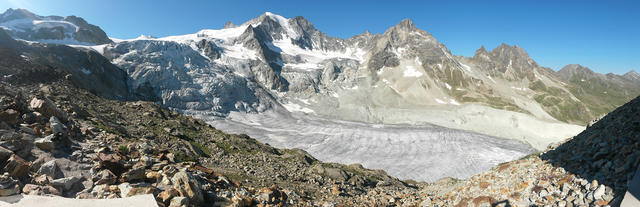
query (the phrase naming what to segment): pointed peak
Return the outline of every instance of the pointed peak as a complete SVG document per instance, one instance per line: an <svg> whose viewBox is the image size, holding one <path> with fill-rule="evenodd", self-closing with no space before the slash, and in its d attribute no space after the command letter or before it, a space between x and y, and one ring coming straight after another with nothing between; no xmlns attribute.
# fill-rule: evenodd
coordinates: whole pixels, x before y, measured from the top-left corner
<svg viewBox="0 0 640 207"><path fill-rule="evenodd" d="M364 31L366 32L362 33L365 35L371 35L370 29L369 31L368 29Z"/></svg>
<svg viewBox="0 0 640 207"><path fill-rule="evenodd" d="M483 46L482 44L480 48L476 50L476 53L483 52L483 53L487 52L486 47L485 49L484 45Z"/></svg>
<svg viewBox="0 0 640 207"><path fill-rule="evenodd" d="M636 75L640 75L640 74L639 74L633 69L628 72L624 74Z"/></svg>
<svg viewBox="0 0 640 207"><path fill-rule="evenodd" d="M236 26L235 24L229 21L230 22L226 22L223 28L224 29L231 28L235 28Z"/></svg>
<svg viewBox="0 0 640 207"><path fill-rule="evenodd" d="M395 26L396 28L403 29L411 31L415 30L416 28L413 22L408 18L407 18L403 20Z"/></svg>
<svg viewBox="0 0 640 207"><path fill-rule="evenodd" d="M624 77L631 80L640 80L640 74L639 74L634 70L632 68L632 70L624 74L623 77Z"/></svg>
<svg viewBox="0 0 640 207"><path fill-rule="evenodd" d="M9 21L9 20L26 18L33 19L39 19L39 17L33 13L25 9L16 9L8 8L4 13L0 14L0 19L4 19L5 21Z"/></svg>

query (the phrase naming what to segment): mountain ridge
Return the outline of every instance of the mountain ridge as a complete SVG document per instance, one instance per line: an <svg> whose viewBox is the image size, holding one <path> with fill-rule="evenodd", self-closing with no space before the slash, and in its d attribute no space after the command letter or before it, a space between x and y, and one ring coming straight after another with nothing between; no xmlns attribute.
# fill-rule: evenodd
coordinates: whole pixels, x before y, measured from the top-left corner
<svg viewBox="0 0 640 207"><path fill-rule="evenodd" d="M580 92L589 89L577 82L563 82L553 70L539 66L521 47L502 44L491 51L481 48L474 57L454 56L448 48L429 33L416 27L410 19L404 19L381 34L363 33L347 39L330 37L315 28L312 23L302 17L287 18L267 12L240 25L228 25L218 30L206 29L190 34L157 38L145 37L92 46L73 46L82 50L96 51L127 74L127 86L139 99L155 101L163 106L210 121L231 120L233 124L223 123L229 130L255 126L266 126L278 128L256 135L259 140L279 146L296 146L307 141L302 139L284 143L275 138L283 126L273 126L273 119L298 119L294 123L311 123L304 116L369 124L422 126L432 124L456 130L461 130L508 139L542 150L550 144L571 136L580 131L583 125L638 93L639 89L619 78L597 79L604 85L618 85L620 93ZM514 159L516 154L526 153L526 148L506 146L507 150L514 153L507 159ZM498 159L506 159L491 155L478 164L484 168ZM356 162L374 165L364 154L358 154ZM328 148L317 148L314 155L333 153ZM389 161L378 167L385 168L403 161ZM305 136L298 134L286 134L287 138ZM421 175L420 179L435 179L430 175ZM616 97L615 102L606 101L608 96ZM424 152L416 150L417 156L427 156ZM471 173L463 170L459 176L467 176ZM304 145L306 151L316 145ZM547 131L536 130L542 127L552 129ZM418 176L410 172L400 172L413 176ZM325 156L340 161L338 157Z"/></svg>

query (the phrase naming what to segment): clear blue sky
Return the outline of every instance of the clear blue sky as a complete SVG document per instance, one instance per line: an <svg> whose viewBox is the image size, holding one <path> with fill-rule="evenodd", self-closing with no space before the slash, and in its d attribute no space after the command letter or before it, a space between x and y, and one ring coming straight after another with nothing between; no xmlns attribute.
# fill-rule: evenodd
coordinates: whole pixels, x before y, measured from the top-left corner
<svg viewBox="0 0 640 207"><path fill-rule="evenodd" d="M633 69L640 70L640 1L522 1L518 0L510 1L362 1L339 0L307 1L210 1L106 0L102 1L84 0L0 0L0 11L9 8L25 8L39 15L79 16L104 29L109 36L119 38L133 38L143 34L163 36L192 33L204 28L213 29L220 28L228 21L239 24L268 11L287 17L303 16L311 21L315 26L329 35L346 38L369 30L374 33L381 33L405 18L411 18L416 26L431 33L456 55L471 56L482 45L491 50L503 42L522 47L541 65L557 70L567 64L575 63L584 65L602 73L611 72L621 74Z"/></svg>

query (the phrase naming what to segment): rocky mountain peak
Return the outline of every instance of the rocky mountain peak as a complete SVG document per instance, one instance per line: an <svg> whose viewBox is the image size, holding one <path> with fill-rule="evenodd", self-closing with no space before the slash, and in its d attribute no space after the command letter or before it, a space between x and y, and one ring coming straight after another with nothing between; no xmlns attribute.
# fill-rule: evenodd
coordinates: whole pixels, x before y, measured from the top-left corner
<svg viewBox="0 0 640 207"><path fill-rule="evenodd" d="M16 9L8 8L4 13L0 14L0 22L4 22L9 21L16 19L21 19L25 18L32 19L40 19L38 15L36 15L29 11L25 9Z"/></svg>
<svg viewBox="0 0 640 207"><path fill-rule="evenodd" d="M407 18L403 20L398 24L394 27L400 30L409 31L413 31L417 30L417 29L412 21L408 18Z"/></svg>
<svg viewBox="0 0 640 207"><path fill-rule="evenodd" d="M481 57L485 57L488 58L488 52L484 46L483 45L478 49L477 49L473 57L475 59L477 59Z"/></svg>
<svg viewBox="0 0 640 207"><path fill-rule="evenodd" d="M504 57L513 58L519 57L521 58L530 59L530 58L527 52L522 48L516 45L512 46L509 45L505 43L502 43L501 45L497 47L493 50L490 52L495 56L500 56Z"/></svg>
<svg viewBox="0 0 640 207"><path fill-rule="evenodd" d="M629 79L634 80L640 80L640 74L639 74L634 70L632 68L632 70L624 74L623 76Z"/></svg>
<svg viewBox="0 0 640 207"><path fill-rule="evenodd" d="M223 27L223 29L231 28L235 28L236 26L234 23L229 21L228 23L227 21Z"/></svg>
<svg viewBox="0 0 640 207"><path fill-rule="evenodd" d="M574 73L594 73L590 68L583 66L579 64L570 64L565 66L558 72L562 72L564 71Z"/></svg>

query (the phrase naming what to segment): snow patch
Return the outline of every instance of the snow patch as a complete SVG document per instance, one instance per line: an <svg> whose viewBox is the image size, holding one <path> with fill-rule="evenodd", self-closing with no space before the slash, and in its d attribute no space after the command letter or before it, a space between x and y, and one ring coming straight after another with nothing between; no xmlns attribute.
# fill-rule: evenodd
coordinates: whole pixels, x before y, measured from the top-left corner
<svg viewBox="0 0 640 207"><path fill-rule="evenodd" d="M448 83L445 83L446 88L449 90L453 89L452 88Z"/></svg>
<svg viewBox="0 0 640 207"><path fill-rule="evenodd" d="M293 103L286 103L288 104L283 104L281 105L290 112L296 112L311 113L315 113L315 111L311 109L303 107L300 106L300 105Z"/></svg>
<svg viewBox="0 0 640 207"><path fill-rule="evenodd" d="M406 77L419 77L423 75L423 74L414 67L412 66L406 66L406 70L403 72L403 76Z"/></svg>
<svg viewBox="0 0 640 207"><path fill-rule="evenodd" d="M460 63L463 69L467 70L467 71L471 72L471 67L469 67L469 66L462 63Z"/></svg>

